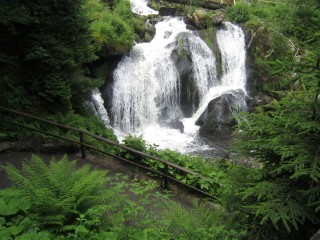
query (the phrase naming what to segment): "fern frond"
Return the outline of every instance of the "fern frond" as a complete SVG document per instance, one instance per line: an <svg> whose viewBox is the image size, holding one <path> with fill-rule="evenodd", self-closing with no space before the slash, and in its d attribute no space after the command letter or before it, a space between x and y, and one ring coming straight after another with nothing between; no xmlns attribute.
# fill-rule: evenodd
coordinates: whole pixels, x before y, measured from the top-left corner
<svg viewBox="0 0 320 240"><path fill-rule="evenodd" d="M103 203L104 193L104 186L107 180L105 171L97 170L90 171L90 165L86 165L78 169L75 161L69 161L66 155L60 161L51 160L50 164L46 165L40 157L33 155L31 161L24 162L21 172L10 164L4 167L11 180L13 180L30 200L32 204L30 213L35 215L40 224L51 228L59 232L64 224L69 224L76 221L77 216L81 213L85 213L90 208Z"/></svg>

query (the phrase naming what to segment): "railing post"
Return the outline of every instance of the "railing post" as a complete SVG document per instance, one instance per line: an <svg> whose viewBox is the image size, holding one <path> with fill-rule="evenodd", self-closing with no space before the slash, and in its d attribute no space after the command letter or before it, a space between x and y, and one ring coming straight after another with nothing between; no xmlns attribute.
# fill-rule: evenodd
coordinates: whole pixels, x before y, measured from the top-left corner
<svg viewBox="0 0 320 240"><path fill-rule="evenodd" d="M164 174L165 174L163 178L164 182L164 188L167 189L168 189L169 185L168 187L168 180L167 176L169 173L168 168L168 164L164 164Z"/></svg>
<svg viewBox="0 0 320 240"><path fill-rule="evenodd" d="M81 151L82 159L85 159L86 157L85 146L83 145L84 141L83 133L81 132L79 132L80 143L80 147Z"/></svg>

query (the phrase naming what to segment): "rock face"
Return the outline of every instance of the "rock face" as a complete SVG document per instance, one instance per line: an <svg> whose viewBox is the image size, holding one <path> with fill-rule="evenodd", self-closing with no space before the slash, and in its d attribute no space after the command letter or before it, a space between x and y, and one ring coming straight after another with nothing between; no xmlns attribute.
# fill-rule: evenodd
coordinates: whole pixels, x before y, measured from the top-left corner
<svg viewBox="0 0 320 240"><path fill-rule="evenodd" d="M192 15L188 14L187 17L190 23L191 24L197 29L204 29L211 28L215 25L221 25L225 17L225 13L224 10L215 10L213 15L211 10L210 12L204 9L199 9L195 11L191 14Z"/></svg>
<svg viewBox="0 0 320 240"><path fill-rule="evenodd" d="M162 16L174 16L176 14L177 8L167 7L160 7L159 11L159 15Z"/></svg>
<svg viewBox="0 0 320 240"><path fill-rule="evenodd" d="M178 38L177 45L175 49L172 53L171 57L179 74L180 82L180 106L183 113L185 117L191 117L198 107L200 101L194 77L191 54L188 48L188 39L185 35L189 33L182 33Z"/></svg>
<svg viewBox="0 0 320 240"><path fill-rule="evenodd" d="M101 90L101 94L105 104L104 104L109 116L111 116L111 109L113 89L114 81L113 75L115 68L116 70L117 65L121 60L121 56L117 56L107 60L109 61L108 70L107 79L105 79L105 83L102 88Z"/></svg>
<svg viewBox="0 0 320 240"><path fill-rule="evenodd" d="M141 24L138 29L137 27L135 30L135 41L138 43L146 42L150 42L153 38L155 34L156 30L154 25L157 21L156 20L152 21L151 20L149 21L145 21L143 24L141 21ZM138 16L137 18L139 18Z"/></svg>
<svg viewBox="0 0 320 240"><path fill-rule="evenodd" d="M207 137L208 136L213 136L219 134L231 134L232 128L238 122L234 118L232 112L232 104L236 101L235 96L230 93L228 93L210 101L206 110L204 111L196 122L196 125L200 125L200 135Z"/></svg>

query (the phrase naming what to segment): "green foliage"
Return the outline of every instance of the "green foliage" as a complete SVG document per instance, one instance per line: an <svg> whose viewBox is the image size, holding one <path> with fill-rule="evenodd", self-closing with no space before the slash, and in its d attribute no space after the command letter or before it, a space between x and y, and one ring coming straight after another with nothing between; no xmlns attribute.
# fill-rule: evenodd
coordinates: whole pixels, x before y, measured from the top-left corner
<svg viewBox="0 0 320 240"><path fill-rule="evenodd" d="M250 200L251 203L247 207L262 225L262 228L269 229L270 234L275 231L272 226L276 229L284 229L287 231L278 231L279 236L305 236L307 231L316 231L315 227L319 222L319 203L316 196L320 193L319 183L320 175L319 155L320 125L316 119L319 119L318 113L314 114L314 92L311 87L310 91L289 94L278 103L273 104L273 110L268 112L255 114L243 114L239 127L242 131L242 139L238 144L238 150L247 155L256 158L260 161L263 167L259 180L253 185L247 185L245 189L241 194L246 202Z"/></svg>
<svg viewBox="0 0 320 240"><path fill-rule="evenodd" d="M207 204L195 201L194 203L194 207L189 211L182 207L181 205L174 202L168 202L166 207L167 207L163 220L163 226L164 230L168 236L168 239L224 239L242 239L245 235L245 230L235 231L231 229L228 225L227 221L227 214L221 206Z"/></svg>
<svg viewBox="0 0 320 240"><path fill-rule="evenodd" d="M131 4L129 0L117 0L115 5L113 9L113 13L121 17L129 23L133 20L134 16L131 10Z"/></svg>
<svg viewBox="0 0 320 240"><path fill-rule="evenodd" d="M31 205L30 200L24 196L23 192L19 190L12 188L0 190L0 240L12 239L14 238L30 227L31 227L31 223L30 219L26 217L26 212L30 209Z"/></svg>
<svg viewBox="0 0 320 240"><path fill-rule="evenodd" d="M95 115L91 114L84 116L74 113L74 111L69 111L64 113L60 112L47 116L43 116L43 118L51 121L69 126L78 129L87 131L107 139L117 142L117 138L111 128L107 128L104 122ZM51 136L26 129L10 125L11 124L4 124L0 127L3 132L3 138L10 141L13 140L28 138L33 140L37 140L40 144L44 143L65 144L66 140L61 140ZM6 121L18 123L28 127L48 133L57 136L61 136L75 141L79 141L79 134L74 131L61 128L37 121L27 121L26 119L17 117L13 120L11 116L7 116ZM117 148L106 144L91 137L85 135L84 142L94 147L112 154L114 154L118 151ZM77 144L74 148L78 148Z"/></svg>
<svg viewBox="0 0 320 240"><path fill-rule="evenodd" d="M149 145L143 140L141 136L137 137L136 136L128 135L123 141L126 146L151 155L157 157L185 168L190 170L203 176L204 178L181 172L181 171L171 167L169 167L168 171L170 175L184 183L186 183L210 192L214 195L217 191L220 185L214 180L213 165L203 158L202 157L192 156L185 155L171 150L166 149L164 150L158 149L158 146L154 145ZM146 158L130 152L126 150L122 152L122 156L123 156L134 161L138 161L155 170L162 172L164 168L164 164L155 160Z"/></svg>
<svg viewBox="0 0 320 240"><path fill-rule="evenodd" d="M81 1L65 1L62 8L59 2L53 2L47 1L47 3L29 2L18 0L13 1L4 1L2 5L2 10L7 8L7 13L3 14L0 24L1 37L0 42L2 47L0 53L1 58L0 84L3 88L4 94L0 97L1 104L15 108L24 108L30 106L48 110L46 105L50 104L52 111L66 111L73 107L77 107L78 102L72 102L71 96L76 85L81 99L85 98L84 97L94 85L89 78L84 78L84 71L83 64L93 61L95 58L96 45L91 44L91 39L88 34L89 28L88 24L81 10ZM14 93L10 95L10 90L18 86ZM8 13L15 13L15 16Z"/></svg>
<svg viewBox="0 0 320 240"><path fill-rule="evenodd" d="M43 226L54 232L64 231L68 225L75 223L81 214L85 213L91 208L97 205L104 203L105 199L103 187L106 182L105 172L98 170L90 171L90 167L87 165L77 169L75 161L69 162L65 155L61 160L57 161L52 160L48 167L40 157L33 155L31 161L24 162L21 171L17 170L14 166L9 164L3 167L8 174L10 179L19 187L24 195L30 200L31 204L29 212L39 225Z"/></svg>
<svg viewBox="0 0 320 240"><path fill-rule="evenodd" d="M168 197L167 195L159 193L156 189L157 183L152 181L139 180L135 179L129 183L127 177L120 175L116 175L116 181L112 184L112 188L114 199L107 208L106 225L108 229L108 236L112 239L163 239L160 237L161 232L159 228L161 217L158 213L164 208L164 202ZM138 200L132 201L133 197Z"/></svg>
<svg viewBox="0 0 320 240"><path fill-rule="evenodd" d="M319 118L319 49L320 39L318 33L320 29L319 20L320 11L318 2L311 0L305 1L291 1L274 4L257 1L247 4L251 18L246 25L250 27L256 35L253 45L253 56L255 62L263 72L263 76L269 74L273 81L260 88L267 91L278 100L267 106L261 106L263 110L257 113L244 113L239 115L238 135L241 137L236 146L238 153L252 163L252 167L230 166L220 168L221 184L219 199L226 210L237 213L236 225L242 225L247 231L247 239L308 239L318 230L319 220L319 179L320 175L319 156L320 127Z"/></svg>
<svg viewBox="0 0 320 240"><path fill-rule="evenodd" d="M33 156L32 160L23 164L21 172L9 164L4 167L20 189L11 189L0 191L0 203L4 198L7 204L12 204L13 211L9 213L6 209L7 205L0 206L0 231L8 232L13 229L17 232L9 233L16 239L97 239L166 239L170 240L177 239L241 239L245 234L245 230L235 227L235 222L229 221L229 214L223 206L195 202L195 207L186 209L181 205L171 201L169 195L157 192L157 182L136 179L130 180L127 176L119 175L106 180L104 172L96 170L90 171L87 165L76 170L75 162L68 162L65 157L59 161L52 161L47 166L38 156ZM6 215L4 220L2 216L3 211L10 215ZM10 235L6 235L5 239L10 239ZM16 215L22 216L17 219ZM107 185L103 184L107 181Z"/></svg>
<svg viewBox="0 0 320 240"><path fill-rule="evenodd" d="M226 12L228 20L238 23L243 23L247 22L250 18L249 8L247 4L239 3L231 7L228 7Z"/></svg>
<svg viewBox="0 0 320 240"><path fill-rule="evenodd" d="M118 0L112 10L110 10L107 4L102 2L98 2L93 0L88 0L84 3L83 7L86 13L87 18L91 21L90 27L92 35L97 42L101 44L105 45L110 49L121 52L124 52L129 49L133 46L134 38L134 31L131 23L133 20L133 14L131 11L130 2L127 0Z"/></svg>

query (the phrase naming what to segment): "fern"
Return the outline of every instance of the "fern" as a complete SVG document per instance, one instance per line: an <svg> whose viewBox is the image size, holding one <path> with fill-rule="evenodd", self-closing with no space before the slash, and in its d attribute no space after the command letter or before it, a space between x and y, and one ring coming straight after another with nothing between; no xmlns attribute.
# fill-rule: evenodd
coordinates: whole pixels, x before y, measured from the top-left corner
<svg viewBox="0 0 320 240"><path fill-rule="evenodd" d="M170 237L169 239L231 239L242 239L243 235L244 237L246 232L240 229L234 230L237 228L234 226L230 226L228 220L228 214L222 206L215 205L211 206L200 202L194 201L194 205L192 209L186 209L181 205L177 203L172 201L173 202L167 202L167 210L164 215L162 222L164 230Z"/></svg>
<svg viewBox="0 0 320 240"><path fill-rule="evenodd" d="M61 231L63 225L71 224L75 222L81 213L85 213L90 208L100 204L104 204L105 200L105 193L104 186L107 180L105 171L97 170L91 171L89 166L87 165L77 169L76 161L68 161L66 154L60 161L51 160L50 164L47 166L39 156L33 155L31 161L24 162L21 171L17 170L13 165L9 164L4 167L10 178L22 191L32 204L30 212L41 225L49 228L53 231Z"/></svg>
<svg viewBox="0 0 320 240"><path fill-rule="evenodd" d="M308 206L301 204L301 197L297 190L290 188L290 180L278 179L273 181L263 181L259 182L252 187L247 188L242 192L243 200L247 200L252 197L257 199L254 204L246 206L247 210L252 210L262 225L270 221L277 229L285 228L289 233L293 230L297 230L306 219L310 219L310 221L314 221L317 219L308 208Z"/></svg>

